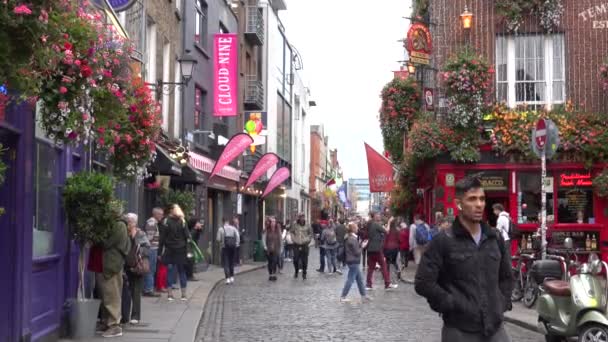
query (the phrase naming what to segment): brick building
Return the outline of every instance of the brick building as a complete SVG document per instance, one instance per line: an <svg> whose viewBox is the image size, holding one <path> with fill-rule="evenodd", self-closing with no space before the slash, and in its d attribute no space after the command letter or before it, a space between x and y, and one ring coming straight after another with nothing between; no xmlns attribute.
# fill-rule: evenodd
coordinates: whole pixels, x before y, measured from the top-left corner
<svg viewBox="0 0 608 342"><path fill-rule="evenodd" d="M328 159L328 138L325 134L323 125L312 125L310 129L310 172L309 181L310 197L312 198L311 209L311 220L315 220L320 218L323 207L323 193L326 187L326 182L329 175L328 170L329 166Z"/></svg>
<svg viewBox="0 0 608 342"><path fill-rule="evenodd" d="M539 16L535 14L525 13L519 29L515 32L508 32L506 21L495 11L495 1L475 0L471 1L459 0L430 0L427 16L433 41L432 63L435 69L440 69L450 55L467 44L487 58L496 67L496 100L512 106L523 103L544 105L559 104L569 100L583 109L594 112L608 112L608 99L602 95L599 74L600 66L608 57L608 4L602 0L562 0L564 9L560 24L555 27L552 33L548 33L541 27ZM466 6L473 15L473 25L468 31L461 26L461 16ZM438 84L435 71L427 70L424 82L432 87ZM534 82L533 94L519 90L519 82ZM442 93L439 89L439 107L443 106Z"/></svg>

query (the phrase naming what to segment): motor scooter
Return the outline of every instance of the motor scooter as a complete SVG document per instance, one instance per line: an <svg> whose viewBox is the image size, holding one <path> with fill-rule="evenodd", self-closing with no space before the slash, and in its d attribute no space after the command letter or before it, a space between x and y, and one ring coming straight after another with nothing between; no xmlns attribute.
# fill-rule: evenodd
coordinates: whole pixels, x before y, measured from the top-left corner
<svg viewBox="0 0 608 342"><path fill-rule="evenodd" d="M608 341L607 292L607 284L599 274L604 267L608 278L608 264L600 260L597 254L591 252L587 263L577 264L578 274L569 276L567 280L545 280L541 287L541 295L538 300L537 309L539 316L538 327L540 332L544 334L547 342L559 342L566 341L572 337L578 337L578 342L601 342ZM566 248L572 250L572 240L567 238L564 244ZM564 258L564 267L570 269Z"/></svg>

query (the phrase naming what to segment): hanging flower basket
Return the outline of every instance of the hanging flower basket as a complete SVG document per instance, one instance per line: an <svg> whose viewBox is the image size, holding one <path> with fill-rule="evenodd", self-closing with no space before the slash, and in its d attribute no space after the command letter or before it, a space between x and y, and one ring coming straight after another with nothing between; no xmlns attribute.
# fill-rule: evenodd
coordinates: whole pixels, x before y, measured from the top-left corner
<svg viewBox="0 0 608 342"><path fill-rule="evenodd" d="M603 171L596 176L593 180L593 185L595 192L598 197L604 198L608 198L608 169L604 169Z"/></svg>

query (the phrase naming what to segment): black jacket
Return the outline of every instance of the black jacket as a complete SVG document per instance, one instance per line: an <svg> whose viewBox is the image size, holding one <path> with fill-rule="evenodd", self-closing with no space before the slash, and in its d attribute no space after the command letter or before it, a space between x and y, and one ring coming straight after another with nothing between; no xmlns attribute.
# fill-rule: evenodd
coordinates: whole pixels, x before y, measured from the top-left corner
<svg viewBox="0 0 608 342"><path fill-rule="evenodd" d="M175 250L186 249L187 241L192 238L186 224L182 220L172 217L167 217L160 222L159 227L160 234L159 245L159 255L163 255L164 249Z"/></svg>
<svg viewBox="0 0 608 342"><path fill-rule="evenodd" d="M478 247L469 233L456 218L452 227L433 238L419 265L415 280L415 290L420 295L426 297L432 309L440 313L446 325L467 332L492 336L500 327L504 318L503 313L511 308L510 297L513 285L513 279L511 269L511 259L501 236L497 231L482 222L482 236Z"/></svg>

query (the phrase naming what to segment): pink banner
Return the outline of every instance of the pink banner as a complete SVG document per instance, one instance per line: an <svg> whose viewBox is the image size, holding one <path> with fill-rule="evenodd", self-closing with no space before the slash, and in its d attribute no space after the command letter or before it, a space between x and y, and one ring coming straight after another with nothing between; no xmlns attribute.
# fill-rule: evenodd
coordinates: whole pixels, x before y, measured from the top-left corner
<svg viewBox="0 0 608 342"><path fill-rule="evenodd" d="M265 189L263 195L262 193L262 198L266 197L268 195L278 186L290 177L290 170L286 167L282 167L275 171Z"/></svg>
<svg viewBox="0 0 608 342"><path fill-rule="evenodd" d="M257 162L245 186L248 187L252 184L258 179L267 171L273 166L277 164L279 160L278 156L273 153L267 153Z"/></svg>
<svg viewBox="0 0 608 342"><path fill-rule="evenodd" d="M241 154L246 149L253 143L253 139L249 135L245 133L240 133L235 135L229 140L224 149L222 153L216 162L209 177L209 180L218 173L227 165Z"/></svg>
<svg viewBox="0 0 608 342"><path fill-rule="evenodd" d="M238 34L215 34L214 39L214 91L213 95L214 99L214 111L213 115L218 117L229 116L238 116Z"/></svg>

